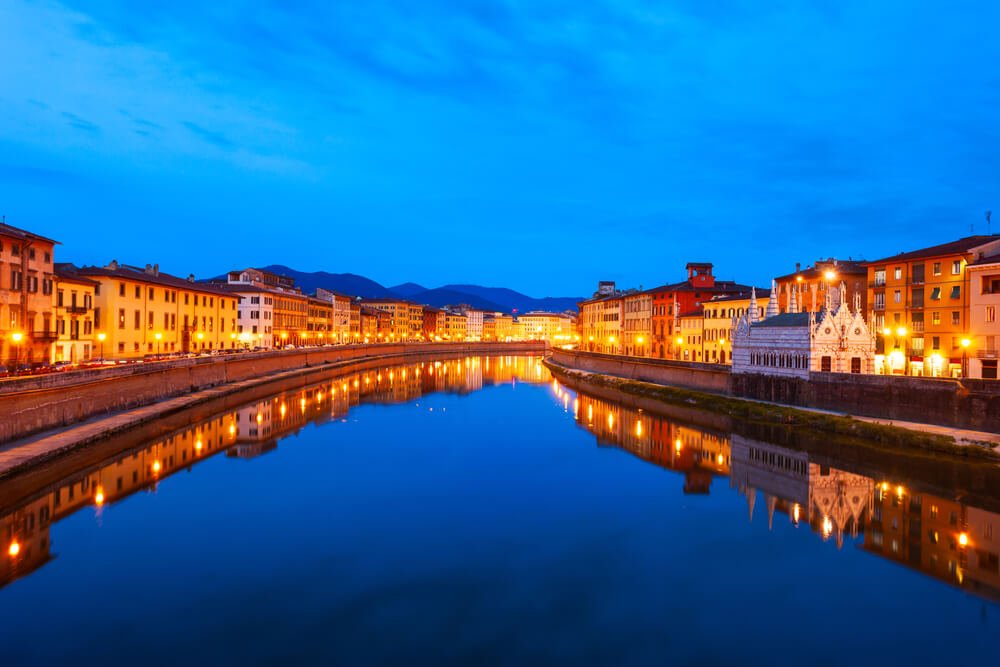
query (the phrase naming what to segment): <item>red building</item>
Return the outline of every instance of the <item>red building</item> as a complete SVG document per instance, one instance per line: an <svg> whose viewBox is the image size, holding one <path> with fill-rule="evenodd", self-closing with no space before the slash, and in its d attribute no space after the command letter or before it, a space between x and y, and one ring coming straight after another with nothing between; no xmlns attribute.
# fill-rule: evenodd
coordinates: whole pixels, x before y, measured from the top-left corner
<svg viewBox="0 0 1000 667"><path fill-rule="evenodd" d="M752 287L731 281L716 280L712 272L714 264L690 262L686 266L688 276L687 280L654 288L646 291L652 294L652 331L653 347L651 356L658 358L679 358L679 345L676 338L680 335L678 318L681 313L687 313L695 310L704 302L716 296L735 294L749 291Z"/></svg>

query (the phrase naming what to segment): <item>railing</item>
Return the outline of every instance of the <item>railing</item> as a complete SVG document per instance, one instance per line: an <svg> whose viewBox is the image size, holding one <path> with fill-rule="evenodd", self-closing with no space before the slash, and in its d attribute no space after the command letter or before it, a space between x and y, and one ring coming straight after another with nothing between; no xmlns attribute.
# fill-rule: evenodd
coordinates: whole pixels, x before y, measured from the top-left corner
<svg viewBox="0 0 1000 667"><path fill-rule="evenodd" d="M72 314L86 314L90 309L84 306L74 305L64 306L63 308L67 313Z"/></svg>
<svg viewBox="0 0 1000 667"><path fill-rule="evenodd" d="M868 286L870 288L885 288L886 284L885 280L876 280L874 281L869 281Z"/></svg>
<svg viewBox="0 0 1000 667"><path fill-rule="evenodd" d="M979 350L975 352L976 358L983 359L997 359L1000 354L997 350Z"/></svg>

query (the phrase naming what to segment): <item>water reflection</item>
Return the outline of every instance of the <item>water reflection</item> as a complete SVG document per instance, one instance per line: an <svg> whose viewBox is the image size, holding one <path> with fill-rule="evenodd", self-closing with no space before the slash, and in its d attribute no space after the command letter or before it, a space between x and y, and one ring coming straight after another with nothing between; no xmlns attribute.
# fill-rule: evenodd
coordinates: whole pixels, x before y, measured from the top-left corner
<svg viewBox="0 0 1000 667"><path fill-rule="evenodd" d="M151 442L129 444L108 459L82 470L70 470L59 482L25 492L23 487L0 483L0 508L6 508L0 517L0 536L6 556L0 559L0 587L37 570L53 558L50 531L53 524L89 506L100 515L103 508L140 491L157 491L158 482L219 454L241 459L254 458L276 449L280 440L308 425L343 419L354 406L370 403L407 403L433 392L468 393L496 383L544 383L550 380L538 357L475 357L383 367L344 375L270 396L170 433Z"/></svg>
<svg viewBox="0 0 1000 667"><path fill-rule="evenodd" d="M837 460L835 456L774 444L740 434L693 426L676 417L658 414L610 400L576 392L552 380L552 390L558 404L572 410L575 423L595 435L599 446L617 447L649 463L684 475L684 494L708 494L716 477L729 477L729 485L745 497L749 521L764 512L769 530L779 514L795 526L805 526L840 549L847 543L997 603L1000 599L1000 536L994 533L1000 530L1000 475L996 467L914 457L913 470L908 472L905 457L895 456L890 472L873 476L870 469ZM975 504L968 502L970 485L980 488Z"/></svg>

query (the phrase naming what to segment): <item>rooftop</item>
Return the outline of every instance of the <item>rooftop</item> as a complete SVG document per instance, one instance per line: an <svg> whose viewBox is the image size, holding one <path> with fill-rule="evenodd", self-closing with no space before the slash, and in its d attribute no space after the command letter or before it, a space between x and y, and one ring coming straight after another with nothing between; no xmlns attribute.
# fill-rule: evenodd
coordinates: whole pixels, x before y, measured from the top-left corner
<svg viewBox="0 0 1000 667"><path fill-rule="evenodd" d="M796 313L783 313L763 320L752 325L754 328L761 327L799 327L808 326L810 314L807 312L800 312Z"/></svg>
<svg viewBox="0 0 1000 667"><path fill-rule="evenodd" d="M14 227L5 223L0 223L0 235L26 240L36 240L55 244L59 244L59 242L19 228Z"/></svg>
<svg viewBox="0 0 1000 667"><path fill-rule="evenodd" d="M221 289L219 285L195 282L193 274L186 279L160 272L157 265L148 265L145 269L132 266L119 264L114 261L105 267L85 266L70 272L80 276L95 277L109 277L125 279L179 289L190 290L219 295L227 295L228 291Z"/></svg>
<svg viewBox="0 0 1000 667"><path fill-rule="evenodd" d="M966 237L947 243L895 255L871 262L868 264L896 261L917 259L967 253L979 246L996 241L1000 241L1000 234L992 235L975 235Z"/></svg>

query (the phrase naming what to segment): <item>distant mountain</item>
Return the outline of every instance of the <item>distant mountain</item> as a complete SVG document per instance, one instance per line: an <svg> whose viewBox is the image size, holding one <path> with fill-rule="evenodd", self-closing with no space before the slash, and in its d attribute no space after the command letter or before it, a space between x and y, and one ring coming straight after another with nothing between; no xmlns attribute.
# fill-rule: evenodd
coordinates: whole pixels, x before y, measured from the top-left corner
<svg viewBox="0 0 1000 667"><path fill-rule="evenodd" d="M415 283L409 282L387 288L389 291L403 298L409 299L411 296L428 291L427 288Z"/></svg>
<svg viewBox="0 0 1000 667"><path fill-rule="evenodd" d="M366 277L350 273L304 272L282 265L270 265L257 268L293 278L304 293L313 293L318 287L352 296L359 296L367 298L400 298L436 307L447 305L468 304L477 309L510 313L516 309L518 313L540 310L554 312L576 309L577 297L554 297L534 298L507 288L493 288L474 285L448 285L433 289L428 289L416 283L408 282L388 288Z"/></svg>
<svg viewBox="0 0 1000 667"><path fill-rule="evenodd" d="M495 288L472 285L446 285L439 289L469 294L474 296L500 305L505 313L515 309L520 313L536 310L554 312L561 312L567 310L576 310L578 301L582 300L582 297L555 297L533 298L507 288Z"/></svg>
<svg viewBox="0 0 1000 667"><path fill-rule="evenodd" d="M370 298L377 298L392 297L393 293L382 285L363 276L347 273L338 274L321 271L313 272L302 272L283 265L271 265L258 268L278 274L292 277L303 292L313 293L318 287L352 296L360 296Z"/></svg>
<svg viewBox="0 0 1000 667"><path fill-rule="evenodd" d="M415 302L436 307L441 307L447 305L467 304L477 309L493 312L510 312L510 309L476 295L445 288L438 288L402 297Z"/></svg>

